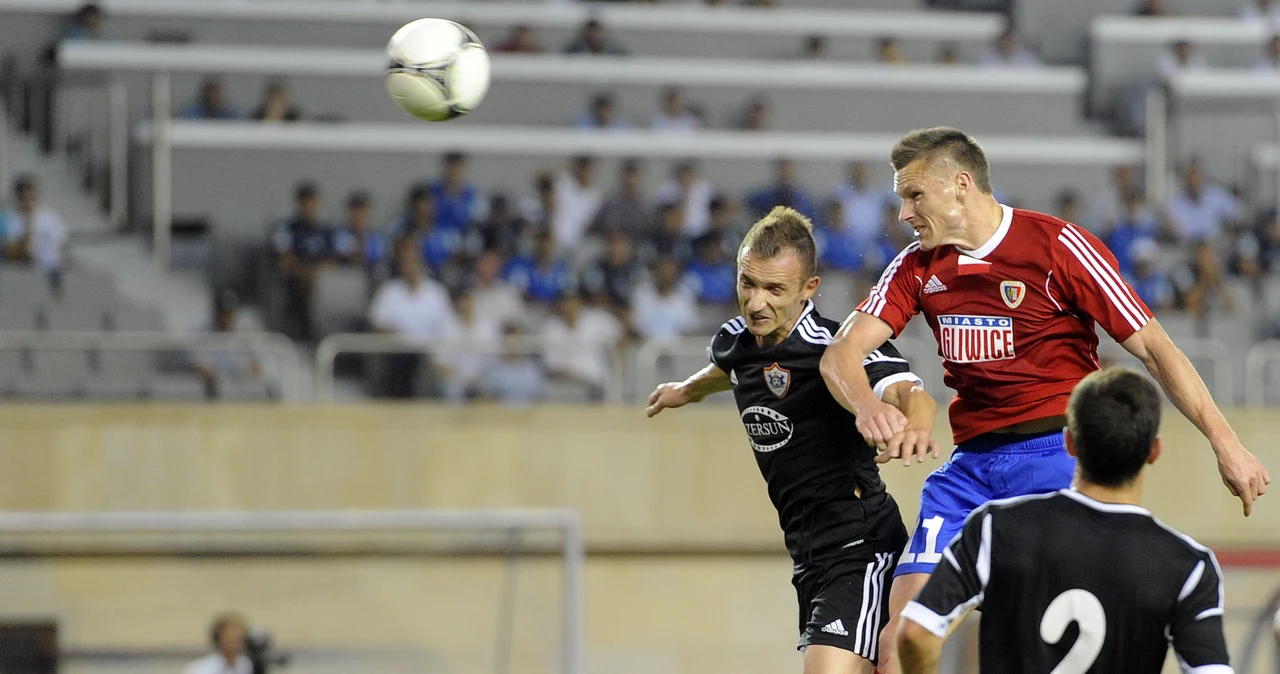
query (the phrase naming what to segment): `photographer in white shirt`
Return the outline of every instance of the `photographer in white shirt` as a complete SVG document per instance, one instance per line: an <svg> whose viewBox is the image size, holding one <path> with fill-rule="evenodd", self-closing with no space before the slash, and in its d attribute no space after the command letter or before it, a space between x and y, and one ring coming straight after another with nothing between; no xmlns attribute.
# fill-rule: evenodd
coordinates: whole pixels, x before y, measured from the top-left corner
<svg viewBox="0 0 1280 674"><path fill-rule="evenodd" d="M244 618L237 614L225 614L216 618L211 628L210 637L213 652L188 664L183 670L183 674L253 674L253 664L246 654L247 625Z"/></svg>

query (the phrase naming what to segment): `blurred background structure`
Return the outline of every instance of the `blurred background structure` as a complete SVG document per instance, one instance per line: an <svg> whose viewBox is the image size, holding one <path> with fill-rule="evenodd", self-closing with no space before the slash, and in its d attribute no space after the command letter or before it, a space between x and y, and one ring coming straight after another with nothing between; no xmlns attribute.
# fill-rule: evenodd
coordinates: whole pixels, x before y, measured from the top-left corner
<svg viewBox="0 0 1280 674"><path fill-rule="evenodd" d="M1001 201L1051 213L1094 231L1117 253L1122 271L1201 372L1252 450L1277 473L1280 465L1280 106L1280 4L1269 0L674 0L660 2L352 0L0 0L0 509L25 512L215 511L576 509L583 521L584 661L589 672L771 672L798 666L790 644L795 612L780 538L726 395L706 407L645 423L638 406L654 385L702 367L710 333L735 314L736 242L760 213L786 203L814 218L821 249L820 312L839 319L853 307L911 234L898 220L886 152L905 130L946 123L973 133L988 151ZM257 532L251 516L219 531L68 530L56 535L0 526L0 672L171 672L220 643L262 654L261 624L291 657L280 672L554 672L565 668L564 578L574 547L516 523L488 532ZM1244 673L1278 670L1272 618L1280 606L1280 509L1269 498L1245 521L1217 482L1207 449L1171 414L1170 443L1149 498L1155 514L1219 550L1228 577L1228 636ZM480 109L448 124L428 125L405 116L382 90L382 47L395 28L422 15L455 19L475 29L492 53L494 84ZM949 397L931 338L920 320L897 343L940 401ZM885 469L909 519L924 470ZM246 638L210 638L211 622L233 609ZM1137 364L1103 335L1106 361ZM951 654L952 672L968 671L964 649Z"/></svg>

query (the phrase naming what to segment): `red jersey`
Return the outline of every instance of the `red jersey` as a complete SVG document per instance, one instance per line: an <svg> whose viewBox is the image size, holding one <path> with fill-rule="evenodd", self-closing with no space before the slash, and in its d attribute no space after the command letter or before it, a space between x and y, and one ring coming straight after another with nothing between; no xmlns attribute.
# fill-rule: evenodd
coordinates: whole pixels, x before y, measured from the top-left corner
<svg viewBox="0 0 1280 674"><path fill-rule="evenodd" d="M1064 414L1071 390L1083 377L1099 368L1095 322L1121 343L1152 319L1150 311L1120 275L1115 257L1098 238L1081 228L1045 214L1002 206L1003 218L993 237L977 251L963 251L948 244L926 252L913 242L895 258L857 310L884 319L898 336L913 315L922 312L936 336L945 370L945 383L958 392L948 409L955 443L1016 423Z"/></svg>

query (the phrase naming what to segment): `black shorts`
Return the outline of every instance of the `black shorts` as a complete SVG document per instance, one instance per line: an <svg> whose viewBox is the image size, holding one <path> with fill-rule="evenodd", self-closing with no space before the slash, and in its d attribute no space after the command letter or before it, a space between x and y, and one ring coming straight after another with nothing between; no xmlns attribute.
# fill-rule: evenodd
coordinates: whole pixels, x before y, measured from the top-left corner
<svg viewBox="0 0 1280 674"><path fill-rule="evenodd" d="M880 631L887 625L889 592L897 562L906 544L907 534L895 503L889 497L869 523L875 533L868 536L865 546L828 563L806 566L793 576L799 607L799 650L811 645L831 646L855 653L874 663L878 660Z"/></svg>

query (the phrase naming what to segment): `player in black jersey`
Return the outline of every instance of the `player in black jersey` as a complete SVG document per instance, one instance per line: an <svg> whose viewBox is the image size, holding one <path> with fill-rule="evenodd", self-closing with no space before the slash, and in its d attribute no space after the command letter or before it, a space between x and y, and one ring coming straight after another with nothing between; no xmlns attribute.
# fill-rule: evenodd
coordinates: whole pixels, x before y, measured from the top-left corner
<svg viewBox="0 0 1280 674"><path fill-rule="evenodd" d="M943 639L969 608L981 608L980 671L984 674L1041 672L1159 674L1171 644L1185 671L1197 674L1231 674L1222 623L1223 593L1220 569L1211 551L1165 525L1139 506L1143 465L1154 462L1162 450L1158 434L1162 402L1155 385L1132 371L1109 369L1090 374L1076 386L1069 401L1066 447L1078 460L1073 490L993 501L973 512L918 596L904 610L897 647L904 674L936 673Z"/></svg>
<svg viewBox="0 0 1280 674"><path fill-rule="evenodd" d="M878 636L888 618L887 603L893 570L908 537L898 508L880 478L876 464L901 455L906 462L938 450L931 437L937 407L894 347L888 341L865 361L866 372L882 399L902 410L909 424L881 454L866 444L855 425L855 417L833 400L818 369L823 352L840 324L817 315L811 300L820 282L816 275L815 248L809 221L793 209L779 207L755 224L743 240L738 253L738 295L743 315L726 323L714 338L709 351L711 364L682 382L662 384L650 395L647 415L699 401L711 393L732 390L752 449L777 512L794 568L793 583L798 593L800 640L806 674L871 674L878 655Z"/></svg>

